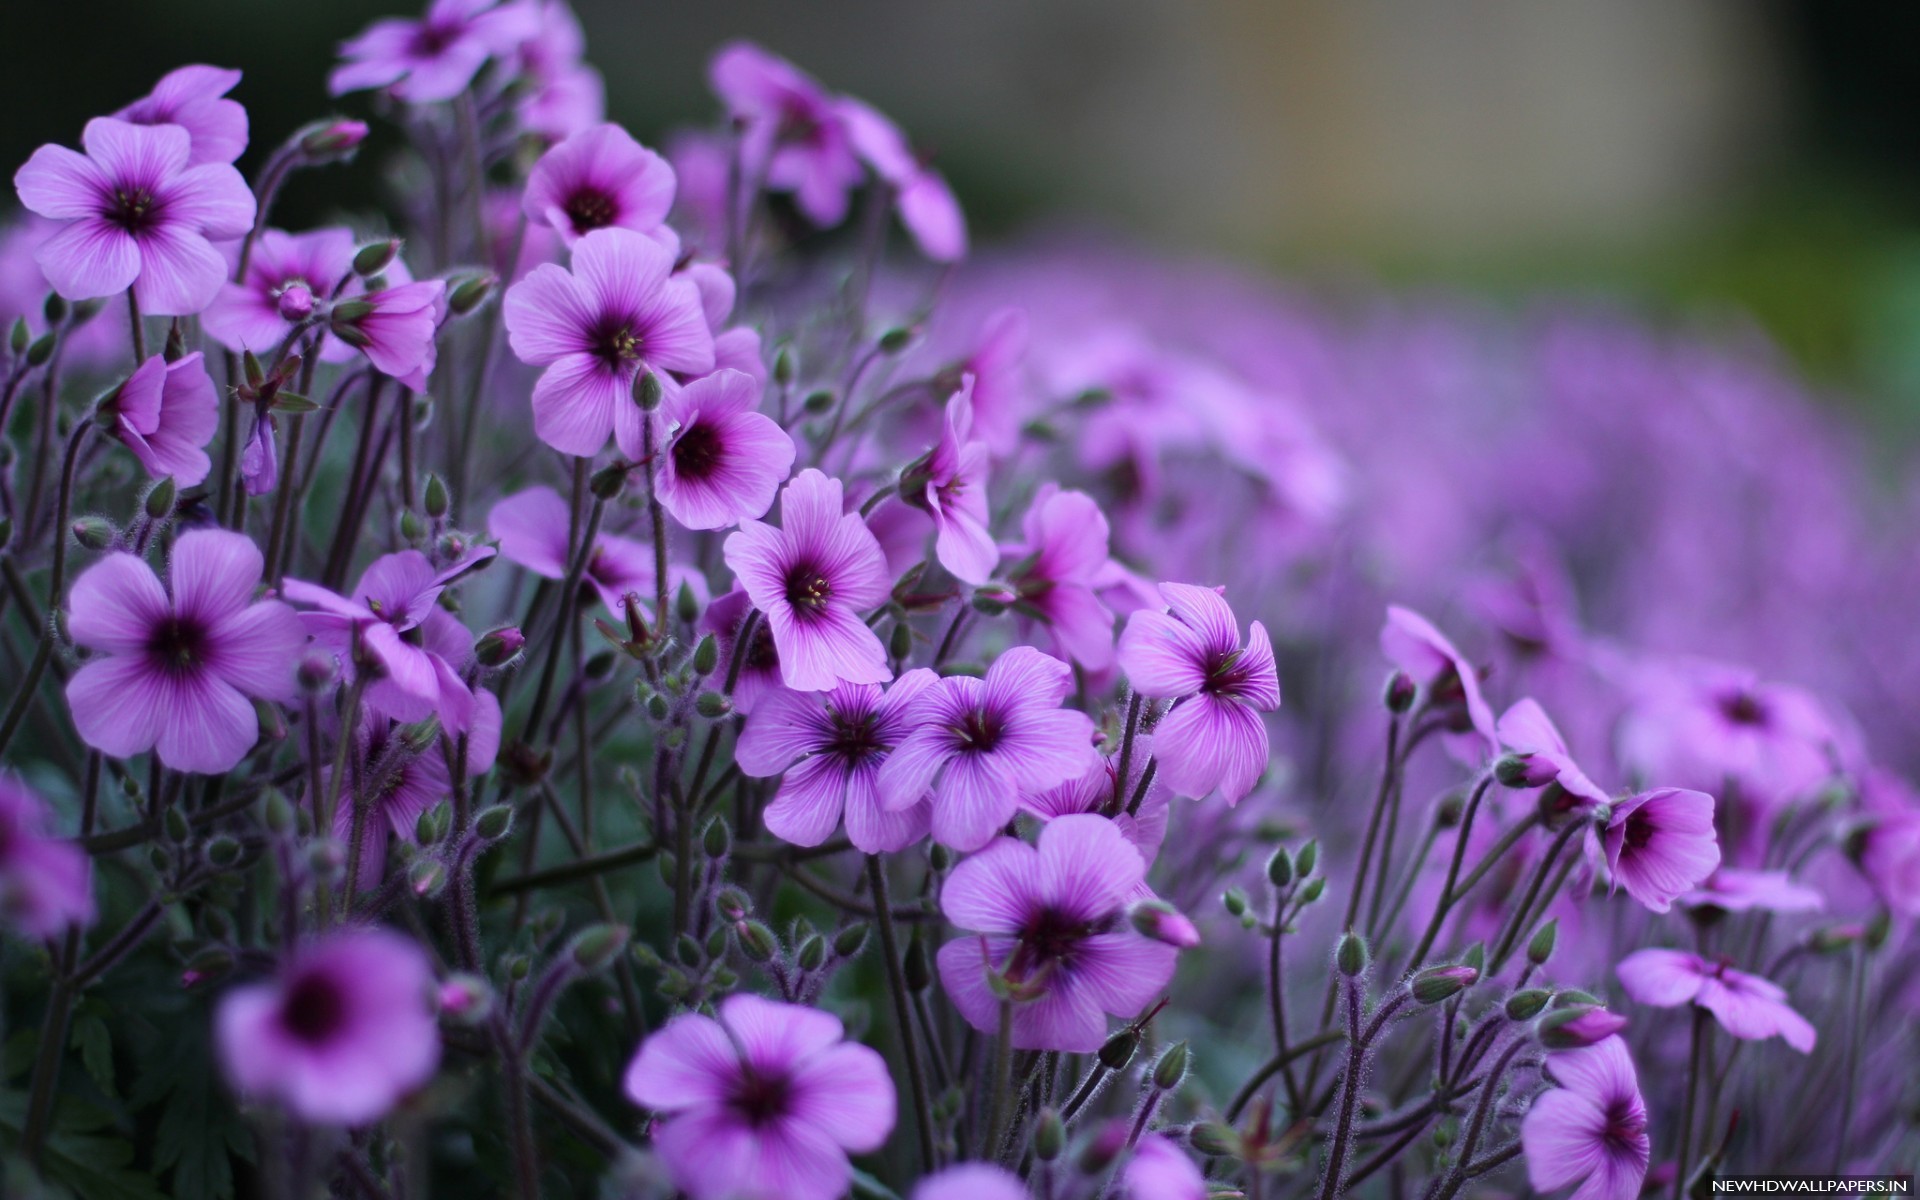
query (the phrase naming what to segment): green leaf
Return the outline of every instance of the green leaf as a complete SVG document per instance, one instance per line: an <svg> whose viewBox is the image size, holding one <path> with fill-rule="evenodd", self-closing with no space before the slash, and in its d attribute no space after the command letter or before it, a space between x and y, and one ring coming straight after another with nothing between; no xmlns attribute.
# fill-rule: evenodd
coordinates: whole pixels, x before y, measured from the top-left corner
<svg viewBox="0 0 1920 1200"><path fill-rule="evenodd" d="M105 1021L99 1015L88 1013L76 1017L73 1024L71 1041L80 1054L84 1067L105 1094L111 1097L116 1095L113 1065L112 1035Z"/></svg>
<svg viewBox="0 0 1920 1200"><path fill-rule="evenodd" d="M98 1110L78 1111L63 1101L55 1115L54 1130L42 1153L43 1178L64 1188L81 1200L168 1200L149 1175L131 1168L134 1157L133 1147L120 1138L82 1131L101 1128ZM19 1092L0 1092L0 1144L7 1152L16 1152L27 1108L27 1097Z"/></svg>
<svg viewBox="0 0 1920 1200"><path fill-rule="evenodd" d="M206 1024L192 1021L155 1041L141 1058L139 1074L128 1099L138 1109L165 1100L155 1137L152 1163L156 1172L172 1171L171 1188L176 1195L224 1200L235 1193L230 1154L254 1162L254 1147L251 1131L219 1089L210 1065L215 1061Z"/></svg>

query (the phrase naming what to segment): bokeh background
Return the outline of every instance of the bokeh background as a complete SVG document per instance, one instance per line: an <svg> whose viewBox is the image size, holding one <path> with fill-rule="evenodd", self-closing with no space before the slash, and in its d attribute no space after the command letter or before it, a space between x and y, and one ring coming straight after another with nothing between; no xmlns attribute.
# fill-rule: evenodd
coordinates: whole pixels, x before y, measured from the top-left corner
<svg viewBox="0 0 1920 1200"><path fill-rule="evenodd" d="M730 36L751 36L896 116L946 169L980 232L991 237L1063 219L1102 223L1164 245L1263 262L1309 281L1468 286L1501 297L1544 287L1620 295L1652 312L1751 314L1824 392L1893 437L1920 436L1920 15L1907 0L1456 0L953 0L905 5L892 0L575 0L594 60L607 75L611 113L645 139L713 112L702 74L709 51ZM0 52L0 161L17 165L42 141L74 141L85 118L142 93L162 71L191 60L241 67L256 140L243 168L299 122L332 109L322 85L336 43L382 12L412 9L415 1L92 0L8 4ZM374 173L363 165L348 198L375 199ZM286 219L319 218L291 194Z"/></svg>

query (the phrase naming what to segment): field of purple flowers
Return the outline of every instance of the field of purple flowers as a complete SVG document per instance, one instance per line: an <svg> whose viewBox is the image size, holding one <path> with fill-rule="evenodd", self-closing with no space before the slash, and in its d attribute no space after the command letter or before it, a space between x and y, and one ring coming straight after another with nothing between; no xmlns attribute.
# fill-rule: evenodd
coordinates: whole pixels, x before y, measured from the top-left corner
<svg viewBox="0 0 1920 1200"><path fill-rule="evenodd" d="M240 72L192 64L17 167L18 213L0 237L0 1193L13 1198L561 1196L711 1200L1199 1200L1204 1197L1703 1196L1719 1174L1910 1171L1920 1155L1920 751L1920 474L1810 394L1750 329L1655 327L1632 313L1548 298L1517 311L1450 294L1295 292L1251 274L1072 235L976 248L946 181L886 116L747 42L713 56L714 121L650 149L604 118L603 86L563 0L436 0L423 18L380 20L343 46L327 87L347 112L293 131L250 129ZM326 193L373 123L389 128L387 210L282 230L275 200ZM232 165L252 141L276 145L250 183Z"/></svg>

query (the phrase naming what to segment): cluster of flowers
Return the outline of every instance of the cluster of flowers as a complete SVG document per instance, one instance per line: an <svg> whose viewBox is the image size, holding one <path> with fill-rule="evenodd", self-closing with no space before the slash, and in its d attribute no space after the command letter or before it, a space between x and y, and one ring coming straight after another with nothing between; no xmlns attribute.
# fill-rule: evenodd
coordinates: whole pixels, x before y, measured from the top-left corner
<svg viewBox="0 0 1920 1200"><path fill-rule="evenodd" d="M1519 333L1468 310L1341 320L1238 279L1087 246L1036 246L974 264L954 194L887 117L751 44L723 47L710 67L725 121L653 151L604 118L601 81L561 0L437 0L420 20L382 20L344 45L329 87L400 127L397 227L274 228L275 200L356 153L369 126L339 117L294 132L245 183L240 73L192 65L18 169L22 217L0 246L0 309L12 323L0 386L6 694L0 744L0 909L25 952L6 957L6 1015L39 1023L13 1179L93 1187L102 1168L75 1150L111 1127L115 1194L184 1190L408 1195L432 1176L533 1198L557 1179L608 1195L722 1200L1172 1198L1422 1187L1436 1200L1501 1177L1610 1200L1735 1169L1880 1166L1915 1144L1901 1055L1920 978L1920 801L1866 746L1916 713L1896 686L1913 664L1867 653L1903 565L1878 551L1848 450L1751 349L1663 341L1615 318L1559 314ZM115 1010L207 1054L118 1094ZM149 1106L174 1087L217 1112L207 1155ZM1847 629L1817 635L1776 631L1773 580ZM1471 657L1403 599L1451 607L1489 650ZM1806 671L1819 692L1658 646ZM1768 1082L1776 1053L1811 1056L1791 1096ZM1864 731L1840 702L1879 705Z"/></svg>

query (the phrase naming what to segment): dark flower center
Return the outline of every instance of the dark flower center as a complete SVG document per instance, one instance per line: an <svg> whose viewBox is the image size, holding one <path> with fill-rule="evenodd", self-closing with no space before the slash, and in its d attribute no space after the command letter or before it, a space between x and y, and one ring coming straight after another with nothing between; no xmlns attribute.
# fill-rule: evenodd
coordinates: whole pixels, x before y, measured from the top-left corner
<svg viewBox="0 0 1920 1200"><path fill-rule="evenodd" d="M712 425L696 423L683 430L673 446L672 453L675 470L680 477L692 480L705 479L715 472L724 455L724 443Z"/></svg>
<svg viewBox="0 0 1920 1200"><path fill-rule="evenodd" d="M346 1024L347 1005L345 996L334 980L322 974L310 973L299 978L288 991L282 1005L281 1021L288 1033L301 1042L315 1046L323 1044L336 1035Z"/></svg>
<svg viewBox="0 0 1920 1200"><path fill-rule="evenodd" d="M462 30L460 25L422 22L415 33L409 46L410 55L422 58L434 58L444 53L458 37Z"/></svg>
<svg viewBox="0 0 1920 1200"><path fill-rule="evenodd" d="M1733 724L1752 727L1764 726L1768 721L1768 714L1758 699L1744 690L1720 697L1719 705L1722 715Z"/></svg>
<svg viewBox="0 0 1920 1200"><path fill-rule="evenodd" d="M147 645L148 653L156 665L169 672L184 674L195 670L205 660L207 645L206 630L199 622L186 617L175 614L167 617L155 626Z"/></svg>
<svg viewBox="0 0 1920 1200"><path fill-rule="evenodd" d="M1636 1111L1628 1098L1622 1097L1614 1100L1608 1108L1602 1139L1611 1151L1639 1153L1639 1142L1645 1137L1646 1121L1644 1115Z"/></svg>
<svg viewBox="0 0 1920 1200"><path fill-rule="evenodd" d="M160 202L150 189L140 185L122 184L114 188L111 204L103 215L129 234L139 234L157 225L162 209Z"/></svg>
<svg viewBox="0 0 1920 1200"><path fill-rule="evenodd" d="M1206 680L1201 690L1216 695L1232 695L1241 689L1250 678L1251 669L1245 661L1242 651L1236 648L1210 653L1206 669Z"/></svg>
<svg viewBox="0 0 1920 1200"><path fill-rule="evenodd" d="M594 187L581 187L568 196L563 207L573 227L578 232L583 233L611 225L616 215L616 206L614 198L606 192Z"/></svg>
<svg viewBox="0 0 1920 1200"><path fill-rule="evenodd" d="M1048 906L1033 913L1019 933L1020 944L1006 970L1014 981L1031 981L1040 972L1047 969L1062 970L1070 967L1083 941L1102 931L1102 924L1086 922Z"/></svg>
<svg viewBox="0 0 1920 1200"><path fill-rule="evenodd" d="M835 712L833 716L834 726L833 736L827 747L828 752L837 755L850 766L857 765L874 755L888 748L880 741L873 714L852 714Z"/></svg>
<svg viewBox="0 0 1920 1200"><path fill-rule="evenodd" d="M786 596L797 617L812 619L824 616L832 596L832 583L820 568L810 563L801 563L789 570L786 579Z"/></svg>
<svg viewBox="0 0 1920 1200"><path fill-rule="evenodd" d="M608 318L589 338L591 351L609 366L617 368L641 357L644 342L630 320L619 318Z"/></svg>
<svg viewBox="0 0 1920 1200"><path fill-rule="evenodd" d="M747 650L745 666L756 671L772 671L778 669L779 663L778 653L769 626L763 621L756 625Z"/></svg>
<svg viewBox="0 0 1920 1200"><path fill-rule="evenodd" d="M1624 842L1626 848L1637 851L1645 849L1654 839L1656 827L1651 817L1642 808L1630 813L1625 823Z"/></svg>
<svg viewBox="0 0 1920 1200"><path fill-rule="evenodd" d="M789 1113L792 1091L789 1078L782 1074L757 1072L743 1065L741 1074L729 1098L729 1105L752 1126L760 1128L780 1120Z"/></svg>
<svg viewBox="0 0 1920 1200"><path fill-rule="evenodd" d="M958 724L951 727L955 736L962 744L962 748L970 752L983 753L993 751L1004 731L1004 723L999 716L977 707L965 714Z"/></svg>

